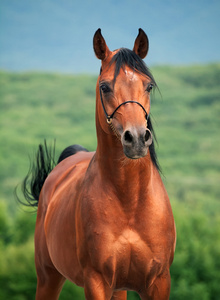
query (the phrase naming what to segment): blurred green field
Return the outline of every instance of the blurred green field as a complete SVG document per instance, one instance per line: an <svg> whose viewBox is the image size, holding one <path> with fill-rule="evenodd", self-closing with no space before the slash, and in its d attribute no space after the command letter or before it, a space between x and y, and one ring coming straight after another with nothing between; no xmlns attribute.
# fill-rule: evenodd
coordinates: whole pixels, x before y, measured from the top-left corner
<svg viewBox="0 0 220 300"><path fill-rule="evenodd" d="M160 90L153 95L151 114L158 142L157 151L163 174L162 177L170 197L177 228L177 245L175 258L171 269L172 285L170 299L216 300L220 298L220 178L220 77L220 63L210 65L177 67L163 66L153 67L152 71ZM57 156L66 146L76 143L82 145L90 150L96 149L95 115L95 88L97 77L86 75L67 75L36 73L9 73L1 71L0 76L0 299L10 299L19 300L34 299L36 280L34 265L33 236L36 214L25 213L15 200L14 189L23 179L29 168L29 157L33 157L38 145L45 139L52 144L55 138ZM84 299L82 290L67 282L60 299L79 299ZM130 291L129 299L139 299L137 295Z"/></svg>

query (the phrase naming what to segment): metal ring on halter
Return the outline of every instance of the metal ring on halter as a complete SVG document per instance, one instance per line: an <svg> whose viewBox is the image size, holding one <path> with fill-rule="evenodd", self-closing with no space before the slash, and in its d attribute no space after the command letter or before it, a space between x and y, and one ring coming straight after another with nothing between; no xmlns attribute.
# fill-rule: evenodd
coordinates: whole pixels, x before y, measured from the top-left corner
<svg viewBox="0 0 220 300"><path fill-rule="evenodd" d="M112 119L109 115L106 120L108 124L112 124Z"/></svg>

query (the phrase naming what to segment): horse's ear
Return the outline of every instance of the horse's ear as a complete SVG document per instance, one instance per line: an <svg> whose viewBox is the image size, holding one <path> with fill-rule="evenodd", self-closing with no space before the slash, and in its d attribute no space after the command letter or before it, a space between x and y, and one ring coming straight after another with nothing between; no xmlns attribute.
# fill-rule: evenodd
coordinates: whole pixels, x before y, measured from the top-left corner
<svg viewBox="0 0 220 300"><path fill-rule="evenodd" d="M133 50L141 59L145 58L148 52L149 47L149 43L148 38L145 32L140 28L139 29L139 33L135 41Z"/></svg>
<svg viewBox="0 0 220 300"><path fill-rule="evenodd" d="M94 51L98 59L104 60L108 55L110 51L106 44L106 43L101 33L101 29L100 28L95 32L93 40L93 45Z"/></svg>

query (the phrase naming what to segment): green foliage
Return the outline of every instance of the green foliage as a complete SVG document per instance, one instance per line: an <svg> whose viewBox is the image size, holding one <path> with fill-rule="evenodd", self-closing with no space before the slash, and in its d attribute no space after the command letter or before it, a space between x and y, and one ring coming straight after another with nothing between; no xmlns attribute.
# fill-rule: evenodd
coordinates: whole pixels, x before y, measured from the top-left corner
<svg viewBox="0 0 220 300"><path fill-rule="evenodd" d="M220 244L217 239L220 235L220 219L217 213L212 215L212 218L209 214L203 213L196 207L192 210L186 207L185 203L180 203L176 202L173 206L176 221L177 231L177 245L174 262L171 268L172 286L171 299L183 299L184 296L193 299L219 299L219 285L220 275L219 271L220 267ZM182 291L182 298L179 297Z"/></svg>
<svg viewBox="0 0 220 300"><path fill-rule="evenodd" d="M34 230L35 229L36 215L32 213L26 213L22 212L24 213L19 213L17 214L13 225L14 229L13 231L14 233L13 240L15 244L19 245L25 243L31 237L29 236L33 236Z"/></svg>
<svg viewBox="0 0 220 300"><path fill-rule="evenodd" d="M2 202L0 202L0 245L3 244L8 244L11 240L11 230L7 214L6 213L6 203Z"/></svg>
<svg viewBox="0 0 220 300"><path fill-rule="evenodd" d="M34 293L36 286L36 278L34 264L34 257L33 240L33 236L30 240L23 244L17 245L12 243L6 247L5 245L1 245L0 250L0 299L10 299L19 300L34 299Z"/></svg>
<svg viewBox="0 0 220 300"><path fill-rule="evenodd" d="M155 67L152 71L160 89L162 97L157 91L152 100L152 115L159 145L157 151L164 175L163 179L170 197L177 228L177 241L175 257L171 270L172 286L170 299L217 300L220 294L220 239L220 204L219 200L220 194L219 180L220 158L219 150L220 138L219 132L220 122L220 64L214 64L203 66L173 67ZM36 214L21 211L14 198L13 191L27 173L29 166L29 154L31 158L39 143L46 139L51 143L56 139L57 156L66 146L77 143L91 150L96 149L95 120L95 93L96 77L83 75L78 76L68 75L30 73L19 74L0 72L0 125L2 129L0 133L1 146L0 153L0 299L10 299L19 300L34 299L36 280L34 261L34 245L33 238ZM59 299L84 299L83 290L67 281ZM129 291L129 300L139 299L138 295Z"/></svg>

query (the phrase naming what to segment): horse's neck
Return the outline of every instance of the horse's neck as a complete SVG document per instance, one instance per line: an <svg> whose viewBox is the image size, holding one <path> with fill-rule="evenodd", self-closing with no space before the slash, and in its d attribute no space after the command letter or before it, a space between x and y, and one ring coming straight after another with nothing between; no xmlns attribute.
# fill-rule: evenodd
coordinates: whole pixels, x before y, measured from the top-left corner
<svg viewBox="0 0 220 300"><path fill-rule="evenodd" d="M152 177L154 173L154 169L153 164L151 160L149 150L146 157L140 159L134 160L128 158L124 155L121 143L117 138L110 136L105 135L103 139L98 139L98 145L96 153L96 160L98 164L99 171L101 172L100 179L107 181L111 184L114 189L116 193L122 193L125 195L133 197L134 194L137 195L137 191L139 192L145 189L147 190L152 181Z"/></svg>

